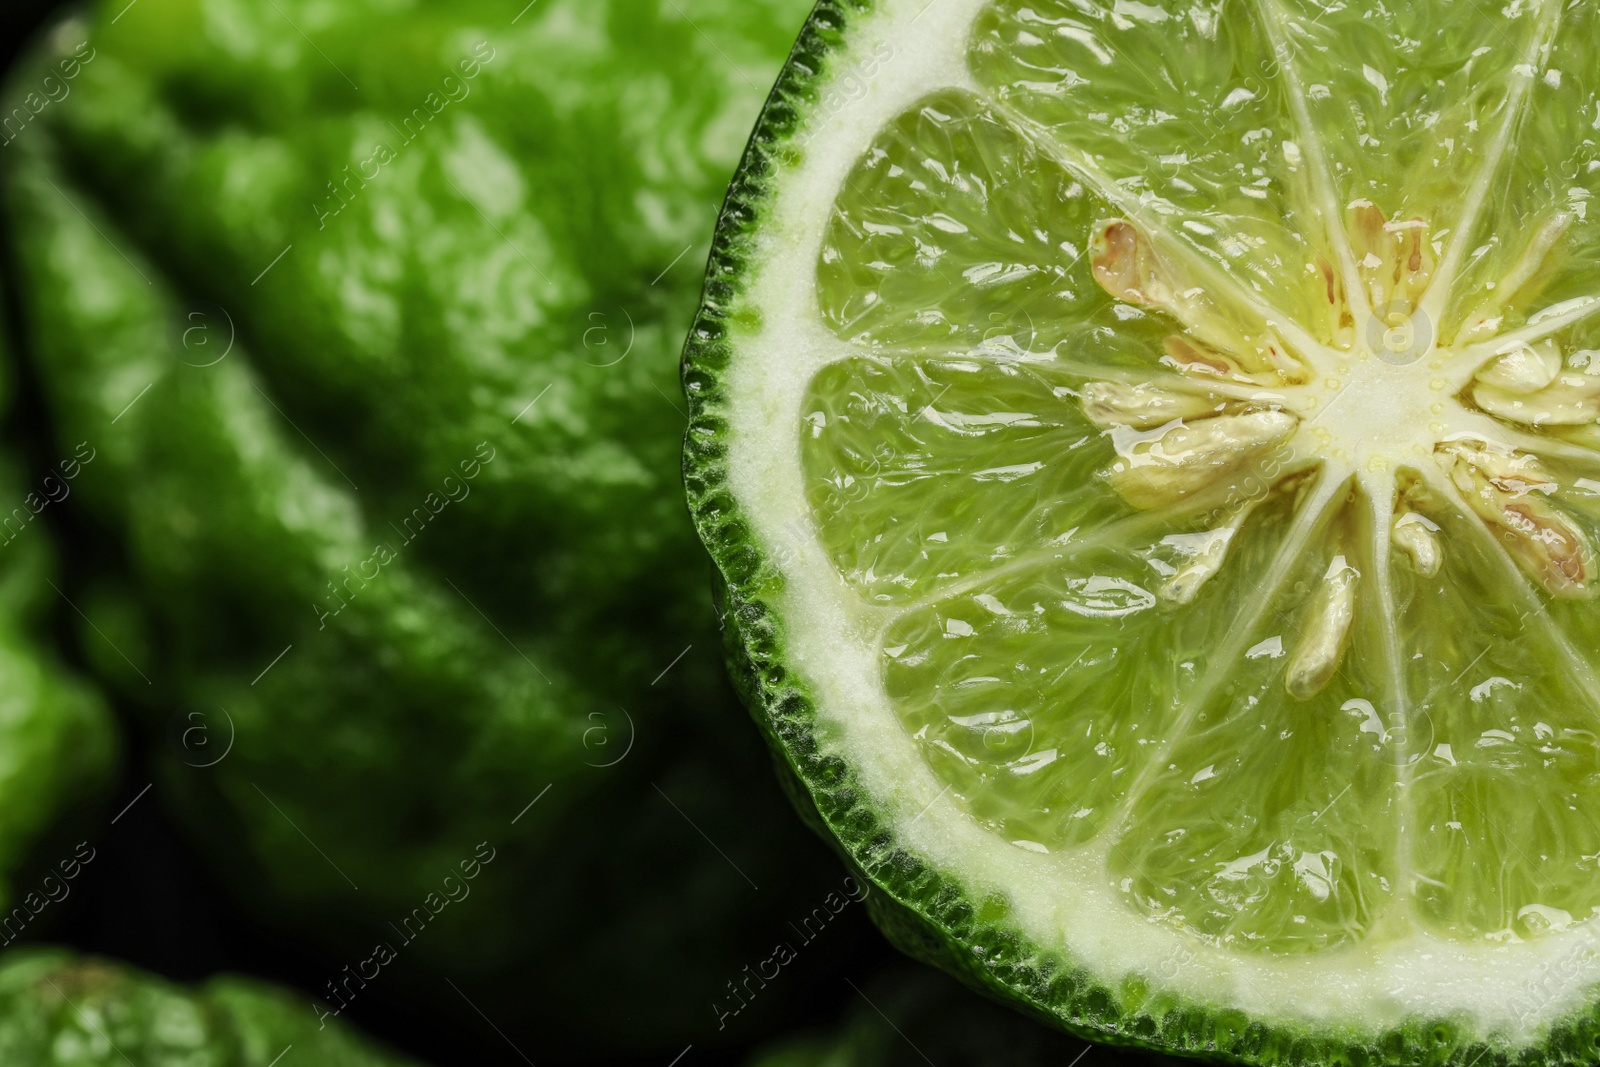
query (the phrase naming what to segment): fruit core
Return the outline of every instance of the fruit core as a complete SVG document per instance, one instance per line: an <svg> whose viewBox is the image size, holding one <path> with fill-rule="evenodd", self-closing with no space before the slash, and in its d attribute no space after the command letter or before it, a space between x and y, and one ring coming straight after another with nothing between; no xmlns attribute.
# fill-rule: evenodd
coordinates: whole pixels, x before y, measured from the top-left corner
<svg viewBox="0 0 1600 1067"><path fill-rule="evenodd" d="M1301 645L1287 667L1286 688L1301 698L1319 691L1339 667L1354 621L1359 558L1386 563L1396 553L1425 577L1437 574L1449 553L1443 531L1427 514L1448 508L1478 519L1539 588L1554 598L1588 597L1595 589L1593 551L1585 534L1549 499L1559 484L1546 465L1549 458L1597 458L1600 374L1590 374L1592 352L1564 353L1553 338L1564 325L1593 310L1581 301L1548 309L1508 330L1520 294L1533 288L1571 219L1559 214L1541 225L1506 276L1485 284L1466 311L1450 305L1456 269L1421 219L1388 219L1376 206L1361 201L1351 209L1348 250L1340 267L1321 257L1306 273L1316 291L1314 322L1292 322L1254 305L1236 286L1219 285L1132 220L1098 222L1091 235L1093 276L1110 296L1169 322L1160 373L1087 382L1079 397L1088 419L1110 434L1118 456L1105 475L1127 503L1141 510L1203 513L1215 522L1214 535L1162 591L1169 600L1187 604L1224 564L1228 543L1255 506L1271 491L1343 493L1371 509L1372 550L1337 554L1312 599Z"/></svg>

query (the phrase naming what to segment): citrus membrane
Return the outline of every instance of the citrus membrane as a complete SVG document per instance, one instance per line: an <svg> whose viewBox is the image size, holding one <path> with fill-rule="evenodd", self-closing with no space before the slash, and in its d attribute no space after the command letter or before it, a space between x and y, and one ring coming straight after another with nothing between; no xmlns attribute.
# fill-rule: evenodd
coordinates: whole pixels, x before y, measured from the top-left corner
<svg viewBox="0 0 1600 1067"><path fill-rule="evenodd" d="M1160 1046L1224 1052L1262 1062L1385 1049L1445 1060L1593 1059L1600 969L1600 605L1600 220L1587 217L1600 179L1600 15L1590 5L1166 0L887 0L820 6L775 92L726 207L684 376L695 413L686 462L697 520L728 584L735 644L765 722L835 834L918 928L923 950L1075 1028Z"/></svg>

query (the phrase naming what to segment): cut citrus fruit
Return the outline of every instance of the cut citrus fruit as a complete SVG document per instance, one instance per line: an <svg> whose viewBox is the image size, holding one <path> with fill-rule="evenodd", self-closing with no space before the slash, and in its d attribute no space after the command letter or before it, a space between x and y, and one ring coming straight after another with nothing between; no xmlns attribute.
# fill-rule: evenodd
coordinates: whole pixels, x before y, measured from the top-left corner
<svg viewBox="0 0 1600 1067"><path fill-rule="evenodd" d="M908 948L1082 1034L1260 1062L1593 1062L1600 1039L1600 563L1600 218L1587 218L1600 178L1600 10L1578 4L1128 0L823 0L772 96L725 209L684 374L694 411L686 462L696 520L726 582L733 655L753 706L832 834L879 887L880 918Z"/></svg>

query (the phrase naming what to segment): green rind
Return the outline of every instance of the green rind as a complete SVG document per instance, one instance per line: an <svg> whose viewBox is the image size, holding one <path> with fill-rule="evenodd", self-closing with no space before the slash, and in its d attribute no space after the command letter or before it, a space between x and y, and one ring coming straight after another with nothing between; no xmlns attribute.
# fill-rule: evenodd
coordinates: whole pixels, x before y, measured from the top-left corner
<svg viewBox="0 0 1600 1067"><path fill-rule="evenodd" d="M815 701L802 680L787 671L783 629L775 603L784 579L741 513L728 477L727 371L737 357L728 335L752 264L752 247L774 190L774 177L808 108L815 106L828 69L828 55L844 41L853 23L874 11L877 0L819 0L765 104L721 210L709 258L701 305L683 351L682 380L691 418L685 441L684 474L692 519L716 566L730 670L741 697L775 752L789 793L805 819L877 890L868 899L873 919L901 951L947 970L980 992L1081 1037L1115 1045L1270 1067L1309 1064L1440 1067L1548 1067L1594 1064L1600 1056L1600 1000L1554 1024L1540 1044L1513 1048L1484 1043L1450 1020L1417 1021L1377 1034L1334 1031L1311 1032L1254 1021L1241 1012L1212 1008L1135 988L1113 989L1071 960L1046 951L1006 926L1004 900L971 901L954 882L896 843L886 815L875 808L848 764L820 749Z"/></svg>

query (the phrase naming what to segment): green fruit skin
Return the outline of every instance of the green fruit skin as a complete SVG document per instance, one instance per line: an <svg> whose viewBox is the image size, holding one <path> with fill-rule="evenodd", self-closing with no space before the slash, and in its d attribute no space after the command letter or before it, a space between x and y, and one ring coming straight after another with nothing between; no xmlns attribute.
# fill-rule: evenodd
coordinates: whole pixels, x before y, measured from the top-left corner
<svg viewBox="0 0 1600 1067"><path fill-rule="evenodd" d="M786 811L721 675L703 557L684 513L677 460L683 426L672 357L693 312L704 238L760 100L804 13L804 0L588 3L395 5L369 0L243 6L224 0L111 1L57 27L11 81L7 114L52 78L70 88L13 130L0 158L27 350L60 444L89 440L100 455L71 500L94 536L73 567L86 655L167 736L161 789L254 907L361 960L382 937L406 958L393 980L443 970L482 982L464 987L501 1028L524 1024L542 1041L673 1049L717 1026L712 1001L785 910L804 911L838 876ZM494 853L460 900L446 899L481 846ZM782 1008L776 994L741 1015L729 1036Z"/></svg>
<svg viewBox="0 0 1600 1067"><path fill-rule="evenodd" d="M8 953L0 963L0 1061L32 1067L110 1067L132 1063L145 1067L267 1067L279 1058L309 1067L400 1067L415 1062L376 1047L336 1020L322 1019L305 998L255 980L223 975L196 987L179 986L126 966L57 949L33 948Z"/></svg>
<svg viewBox="0 0 1600 1067"><path fill-rule="evenodd" d="M783 626L772 605L783 578L741 513L728 480L725 372L737 355L729 338L777 166L798 150L789 142L801 117L819 101L819 82L853 22L875 10L874 0L820 0L775 85L724 202L707 270L703 301L684 349L681 371L691 416L682 462L695 527L715 563L730 674L779 762L781 774L807 822L820 830L857 875L877 889L866 898L875 923L903 952L952 974L985 995L1076 1035L1104 1043L1224 1061L1293 1067L1306 1064L1535 1067L1592 1064L1600 1044L1600 1002L1555 1023L1542 1045L1512 1050L1483 1043L1450 1019L1416 1020L1381 1035L1300 1031L1156 994L1137 982L1114 989L1096 976L1022 938L1007 919L1008 904L1002 899L973 900L937 871L896 844L887 815L876 807L845 762L821 751L813 695L786 666Z"/></svg>

